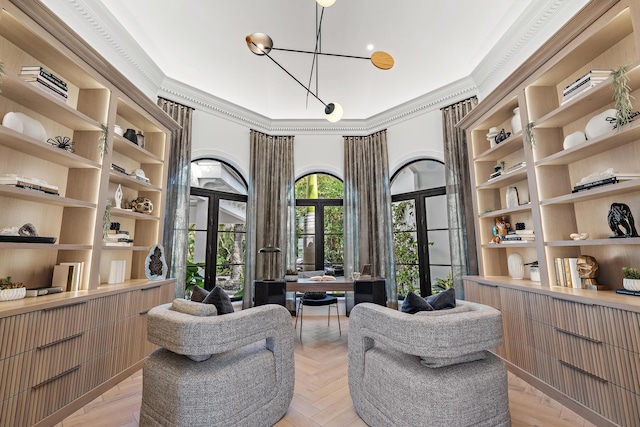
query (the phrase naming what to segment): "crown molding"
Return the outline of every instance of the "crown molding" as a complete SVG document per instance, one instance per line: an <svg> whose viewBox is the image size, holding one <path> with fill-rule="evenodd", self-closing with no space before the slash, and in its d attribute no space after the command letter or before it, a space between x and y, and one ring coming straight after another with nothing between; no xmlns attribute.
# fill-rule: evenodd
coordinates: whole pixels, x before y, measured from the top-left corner
<svg viewBox="0 0 640 427"><path fill-rule="evenodd" d="M463 99L476 95L477 90L471 77L466 77L436 90L408 101L393 108L366 119L356 120L342 120L337 123L331 123L324 120L289 120L271 119L174 79L165 78L158 92L159 96L165 97L206 112L215 116L273 135L310 134L367 135L390 126L431 111L439 109Z"/></svg>

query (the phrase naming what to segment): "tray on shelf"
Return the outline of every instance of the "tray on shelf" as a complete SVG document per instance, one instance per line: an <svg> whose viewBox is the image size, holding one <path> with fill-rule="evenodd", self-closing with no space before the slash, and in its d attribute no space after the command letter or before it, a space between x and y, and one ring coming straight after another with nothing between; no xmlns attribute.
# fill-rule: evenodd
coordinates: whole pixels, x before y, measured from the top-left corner
<svg viewBox="0 0 640 427"><path fill-rule="evenodd" d="M56 237L32 236L18 236L4 235L0 235L0 243L4 242L19 243L56 243Z"/></svg>

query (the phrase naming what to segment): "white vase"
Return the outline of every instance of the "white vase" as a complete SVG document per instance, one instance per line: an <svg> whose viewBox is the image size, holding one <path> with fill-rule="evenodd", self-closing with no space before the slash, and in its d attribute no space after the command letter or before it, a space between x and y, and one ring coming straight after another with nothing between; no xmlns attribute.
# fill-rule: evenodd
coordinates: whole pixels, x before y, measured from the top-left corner
<svg viewBox="0 0 640 427"><path fill-rule="evenodd" d="M0 301L8 301L20 299L24 298L26 295L26 287L22 287L18 288L6 289L0 290Z"/></svg>
<svg viewBox="0 0 640 427"><path fill-rule="evenodd" d="M514 279L523 279L525 271L524 266L524 261L522 256L519 253L515 252L509 255L508 260L508 267L509 275Z"/></svg>
<svg viewBox="0 0 640 427"><path fill-rule="evenodd" d="M520 114L519 109L519 107L516 107L513 111L514 116L512 117L511 122L512 135L516 134L522 130Z"/></svg>
<svg viewBox="0 0 640 427"><path fill-rule="evenodd" d="M623 278L623 287L628 290L633 291L640 291L640 279L633 279Z"/></svg>
<svg viewBox="0 0 640 427"><path fill-rule="evenodd" d="M609 109L591 118L588 122L585 128L585 132L587 139L592 139L607 133L614 129L615 123L610 122L607 118L616 118L616 109Z"/></svg>
<svg viewBox="0 0 640 427"><path fill-rule="evenodd" d="M585 134L584 133L580 131L576 131L576 132L570 134L564 139L563 146L564 149L567 149L585 142L586 138Z"/></svg>

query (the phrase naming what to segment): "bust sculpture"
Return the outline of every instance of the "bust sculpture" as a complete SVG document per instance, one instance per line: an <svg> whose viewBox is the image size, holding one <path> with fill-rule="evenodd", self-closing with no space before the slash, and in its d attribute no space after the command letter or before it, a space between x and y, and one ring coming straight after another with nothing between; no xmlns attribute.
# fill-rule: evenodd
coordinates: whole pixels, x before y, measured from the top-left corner
<svg viewBox="0 0 640 427"><path fill-rule="evenodd" d="M582 288L588 289L592 289L597 288L598 285L596 279L599 273L599 266L595 258L591 256L587 255L580 255L577 259L577 264L579 276L582 280Z"/></svg>

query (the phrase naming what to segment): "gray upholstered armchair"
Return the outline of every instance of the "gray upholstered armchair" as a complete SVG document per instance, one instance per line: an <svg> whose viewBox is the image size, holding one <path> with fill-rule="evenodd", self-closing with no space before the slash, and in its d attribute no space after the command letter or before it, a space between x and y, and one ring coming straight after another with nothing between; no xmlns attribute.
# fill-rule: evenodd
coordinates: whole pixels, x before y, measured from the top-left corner
<svg viewBox="0 0 640 427"><path fill-rule="evenodd" d="M292 399L294 383L293 333L290 313L282 306L266 305L219 316L215 316L215 306L176 299L179 311L174 310L171 303L152 308L148 314L148 340L162 347L152 353L145 362L143 373L143 392L140 419L140 426L185 427L208 426L271 426L284 416Z"/></svg>
<svg viewBox="0 0 640 427"><path fill-rule="evenodd" d="M402 426L493 427L510 425L507 377L506 369L502 361L487 350L496 348L502 341L501 312L490 307L465 301L457 301L457 308L409 314L370 303L355 305L350 315L348 381L356 412L370 426Z"/></svg>

